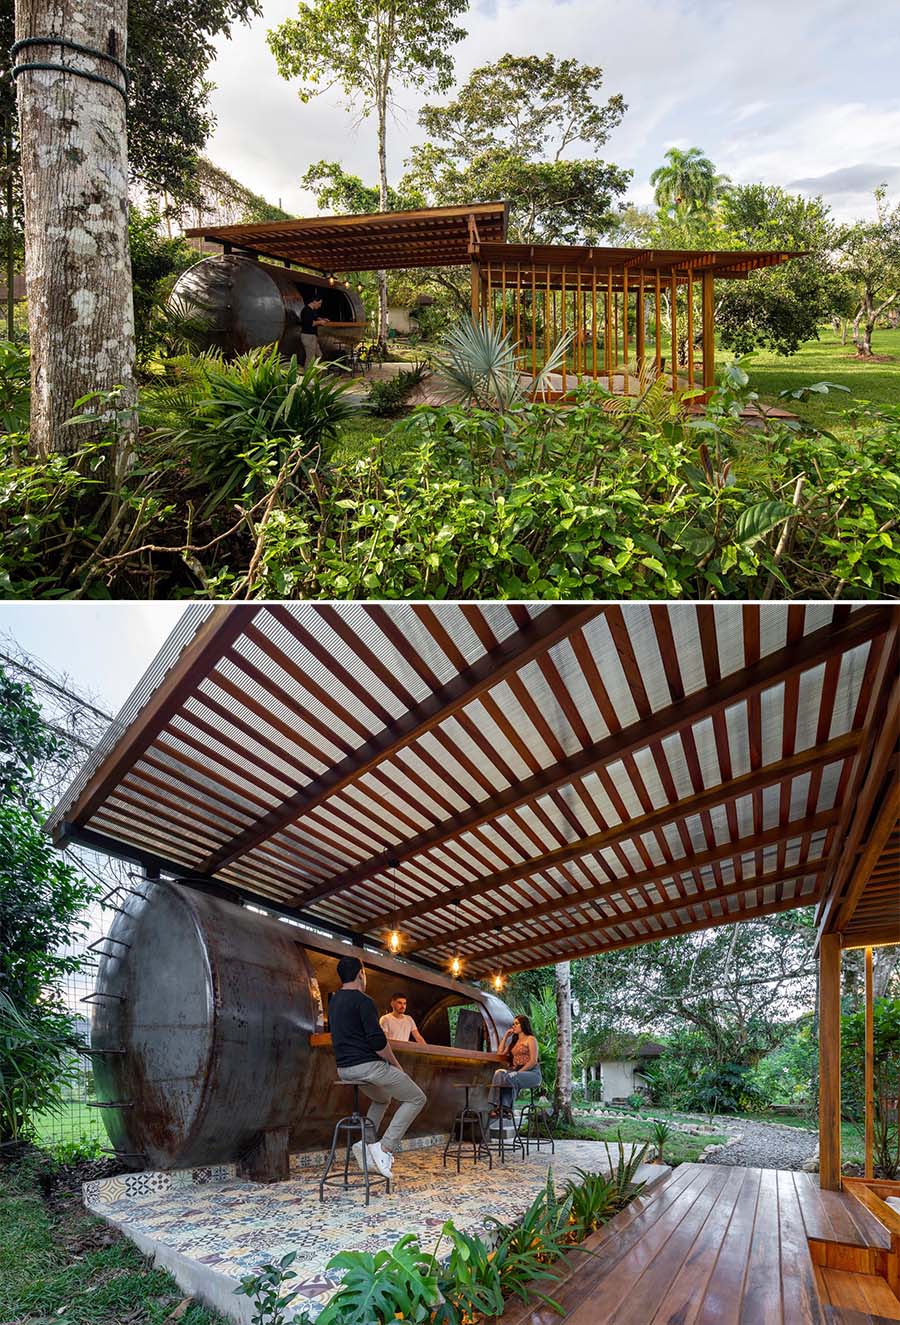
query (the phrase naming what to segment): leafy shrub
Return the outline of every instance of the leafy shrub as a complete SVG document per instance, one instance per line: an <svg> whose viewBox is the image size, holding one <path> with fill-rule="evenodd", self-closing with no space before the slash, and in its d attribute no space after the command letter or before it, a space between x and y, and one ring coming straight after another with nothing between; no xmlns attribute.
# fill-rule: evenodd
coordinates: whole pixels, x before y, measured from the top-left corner
<svg viewBox="0 0 900 1325"><path fill-rule="evenodd" d="M394 376L380 380L373 380L370 384L365 403L370 413L380 417L396 415L402 409L410 395L423 380L428 370L426 365L417 363L412 368L402 370Z"/></svg>
<svg viewBox="0 0 900 1325"><path fill-rule="evenodd" d="M298 1292L286 1286L289 1280L296 1278L296 1273L291 1267L296 1259L297 1252L291 1252L282 1257L278 1264L264 1263L255 1274L242 1276L240 1285L235 1291L235 1295L246 1296L252 1299L255 1312L251 1317L252 1325L286 1325L288 1319L300 1325L308 1321L308 1313L304 1312L301 1318L293 1312L288 1316L288 1309L298 1296Z"/></svg>
<svg viewBox="0 0 900 1325"><path fill-rule="evenodd" d="M873 1003L874 1088L874 1163L880 1175L893 1180L900 1174L900 1118L897 1113L900 1100L900 999L880 998ZM865 1011L861 1010L841 1017L842 1110L848 1118L861 1123L865 1115L864 1078Z"/></svg>
<svg viewBox="0 0 900 1325"><path fill-rule="evenodd" d="M21 434L27 429L30 413L30 370L28 348L10 341L0 340L0 434Z"/></svg>

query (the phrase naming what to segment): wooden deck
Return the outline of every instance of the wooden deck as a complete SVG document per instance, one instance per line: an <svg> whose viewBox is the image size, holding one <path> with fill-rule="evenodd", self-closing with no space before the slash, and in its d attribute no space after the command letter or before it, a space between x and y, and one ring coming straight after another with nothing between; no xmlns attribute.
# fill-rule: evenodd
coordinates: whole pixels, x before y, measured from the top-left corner
<svg viewBox="0 0 900 1325"><path fill-rule="evenodd" d="M632 1204L584 1244L594 1255L572 1254L570 1276L556 1287L542 1283L541 1289L563 1306L562 1318L547 1306L510 1306L501 1318L502 1325L546 1325L563 1320L569 1325L882 1325L900 1320L900 1303L883 1275L815 1265L813 1257L838 1264L883 1265L892 1248L892 1235L874 1215L848 1192L820 1191L816 1174L684 1163Z"/></svg>

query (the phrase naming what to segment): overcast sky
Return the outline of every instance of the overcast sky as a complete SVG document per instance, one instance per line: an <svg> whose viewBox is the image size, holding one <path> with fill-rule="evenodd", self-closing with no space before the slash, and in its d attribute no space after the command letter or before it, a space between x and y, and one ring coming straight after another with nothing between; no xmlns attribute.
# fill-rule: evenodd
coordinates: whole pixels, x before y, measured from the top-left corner
<svg viewBox="0 0 900 1325"><path fill-rule="evenodd" d="M185 609L185 604L120 602L110 603L6 603L0 603L0 652L5 651L5 638L11 636L25 651L48 665L53 671L68 676L76 689L113 715L119 711Z"/></svg>
<svg viewBox="0 0 900 1325"><path fill-rule="evenodd" d="M651 201L650 174L670 146L702 148L735 182L765 181L826 197L840 216L850 218L871 211L873 187L884 181L900 197L900 87L896 76L900 51L900 3L891 0L848 5L847 0L633 0L625 6L618 0L478 0L460 22L470 35L454 49L458 78L508 51L518 55L552 53L603 66L606 93L622 92L630 109L605 148L606 158L635 171L630 198L640 204ZM265 40L266 32L297 10L297 0L263 0L264 16L219 45L211 74L218 127L207 150L212 159L247 185L298 215L315 213L315 201L298 186L307 165L320 159L336 159L368 181L375 181L374 125L357 125L335 92L303 106L291 85L279 78ZM409 149L419 138L416 115L422 97L401 90L397 117L389 136L390 176L399 179Z"/></svg>

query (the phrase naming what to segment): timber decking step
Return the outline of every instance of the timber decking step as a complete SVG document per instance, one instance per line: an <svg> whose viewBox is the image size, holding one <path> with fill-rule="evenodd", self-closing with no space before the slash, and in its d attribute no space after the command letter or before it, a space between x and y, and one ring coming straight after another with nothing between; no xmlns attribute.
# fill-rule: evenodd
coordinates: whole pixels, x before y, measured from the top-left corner
<svg viewBox="0 0 900 1325"><path fill-rule="evenodd" d="M862 1274L816 1266L816 1278L822 1300L827 1307L849 1309L859 1313L866 1319L885 1320L895 1322L900 1321L900 1301L880 1275ZM845 1317L836 1314L835 1319L844 1323Z"/></svg>
<svg viewBox="0 0 900 1325"><path fill-rule="evenodd" d="M501 1316L502 1325L545 1325L562 1320L568 1325L883 1325L900 1320L891 1288L883 1278L865 1273L825 1270L812 1264L809 1236L860 1249L860 1263L891 1243L879 1221L847 1194L820 1190L811 1175L795 1172L684 1164L614 1218L583 1245L593 1254L567 1257L572 1272L564 1283L537 1286L562 1307L562 1318L547 1307L514 1305Z"/></svg>

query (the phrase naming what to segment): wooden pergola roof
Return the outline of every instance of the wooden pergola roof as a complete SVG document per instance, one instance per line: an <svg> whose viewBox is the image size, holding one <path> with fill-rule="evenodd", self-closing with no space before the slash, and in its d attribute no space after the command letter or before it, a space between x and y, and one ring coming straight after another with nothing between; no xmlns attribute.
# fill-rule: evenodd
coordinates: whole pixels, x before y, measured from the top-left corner
<svg viewBox="0 0 900 1325"><path fill-rule="evenodd" d="M185 234L241 251L285 261L320 272L358 271L467 264L474 235L496 242L506 238L507 204L501 201L467 205L374 214L331 216L253 224L197 227Z"/></svg>
<svg viewBox="0 0 900 1325"><path fill-rule="evenodd" d="M611 273L615 289L620 289L624 271L632 290L642 278L649 284L656 278L657 272L668 284L674 275L678 282L686 282L689 271L694 277L710 271L717 279L745 279L752 270L776 266L803 254L793 251L724 251L644 249L621 247L535 245L489 242L478 245L478 261L495 272L501 266L505 269L507 282L513 284L518 271L529 272L534 268L543 274L549 270L552 284L562 285L564 275L570 290L577 276L602 279Z"/></svg>
<svg viewBox="0 0 900 1325"><path fill-rule="evenodd" d="M380 943L395 924L403 936L403 952L437 965L458 954L468 978L535 966L820 902L824 905L869 848L873 823L896 792L895 685L899 611L894 607L815 604L304 604L189 608L160 656L48 822L56 842L80 841L176 875L205 880L314 923ZM872 812L857 834L848 807L862 807L864 794Z"/></svg>

